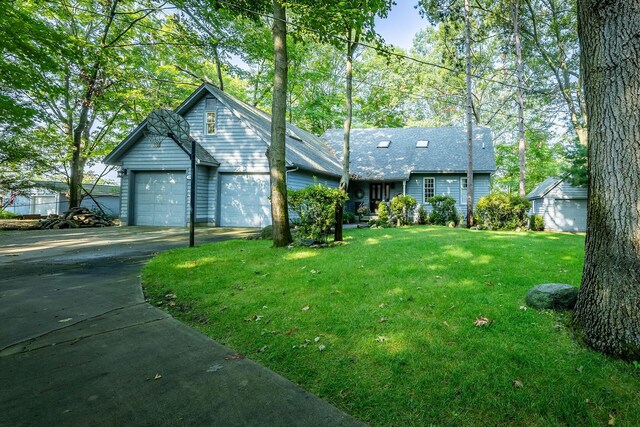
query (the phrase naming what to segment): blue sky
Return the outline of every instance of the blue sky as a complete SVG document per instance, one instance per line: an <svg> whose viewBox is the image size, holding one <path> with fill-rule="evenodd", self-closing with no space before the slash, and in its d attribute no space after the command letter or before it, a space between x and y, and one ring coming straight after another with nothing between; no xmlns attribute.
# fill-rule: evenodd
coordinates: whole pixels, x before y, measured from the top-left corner
<svg viewBox="0 0 640 427"><path fill-rule="evenodd" d="M387 19L377 19L376 28L379 34L384 38L387 43L409 50L412 44L413 37L419 30L428 26L427 20L421 18L418 11L413 7L417 4L417 0L396 0L397 4L393 6Z"/></svg>

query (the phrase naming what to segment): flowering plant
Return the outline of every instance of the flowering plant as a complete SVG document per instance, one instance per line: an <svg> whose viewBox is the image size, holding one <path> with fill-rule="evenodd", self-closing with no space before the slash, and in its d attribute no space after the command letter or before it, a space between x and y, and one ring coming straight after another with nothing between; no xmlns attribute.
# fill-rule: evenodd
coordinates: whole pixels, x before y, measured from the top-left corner
<svg viewBox="0 0 640 427"><path fill-rule="evenodd" d="M360 203L359 207L357 209L357 214L363 216L369 215L370 214L370 210L366 205L365 203Z"/></svg>

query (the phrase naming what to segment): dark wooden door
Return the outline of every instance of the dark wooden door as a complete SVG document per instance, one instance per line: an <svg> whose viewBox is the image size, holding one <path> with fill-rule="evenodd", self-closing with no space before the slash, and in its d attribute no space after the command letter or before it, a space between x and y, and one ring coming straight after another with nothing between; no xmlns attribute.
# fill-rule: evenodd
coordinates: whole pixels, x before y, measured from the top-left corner
<svg viewBox="0 0 640 427"><path fill-rule="evenodd" d="M388 201L390 192L390 185L383 183L371 183L369 196L370 202L370 210L372 213L377 211L380 201Z"/></svg>

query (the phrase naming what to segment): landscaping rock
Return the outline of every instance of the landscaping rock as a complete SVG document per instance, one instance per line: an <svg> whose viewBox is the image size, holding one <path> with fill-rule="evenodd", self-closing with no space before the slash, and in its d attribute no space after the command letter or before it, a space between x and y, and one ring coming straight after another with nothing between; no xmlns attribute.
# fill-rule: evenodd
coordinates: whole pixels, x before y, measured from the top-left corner
<svg viewBox="0 0 640 427"><path fill-rule="evenodd" d="M549 284L541 284L531 289L527 294L525 300L527 304L531 307L539 309L549 309L562 310L573 309L577 300L578 288L567 284L561 284L551 283Z"/></svg>

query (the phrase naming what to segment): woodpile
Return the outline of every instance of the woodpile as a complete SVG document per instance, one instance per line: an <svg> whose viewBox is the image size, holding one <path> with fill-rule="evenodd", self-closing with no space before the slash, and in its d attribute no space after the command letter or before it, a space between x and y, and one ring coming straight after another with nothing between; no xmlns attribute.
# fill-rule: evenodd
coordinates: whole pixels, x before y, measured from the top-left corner
<svg viewBox="0 0 640 427"><path fill-rule="evenodd" d="M80 228L103 227L116 225L113 222L86 208L82 207L76 207L60 215L52 214L45 219L40 221L38 227L41 229L57 229Z"/></svg>

